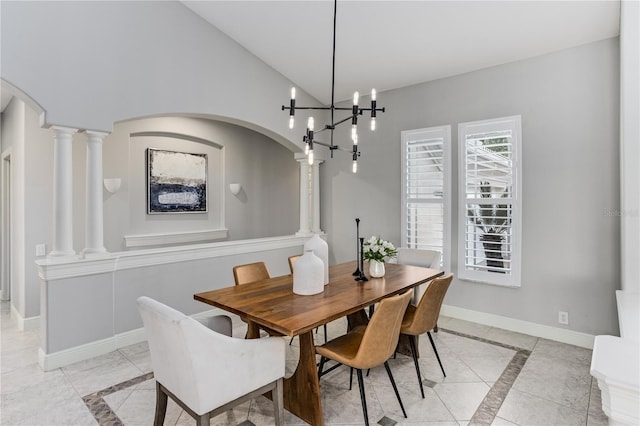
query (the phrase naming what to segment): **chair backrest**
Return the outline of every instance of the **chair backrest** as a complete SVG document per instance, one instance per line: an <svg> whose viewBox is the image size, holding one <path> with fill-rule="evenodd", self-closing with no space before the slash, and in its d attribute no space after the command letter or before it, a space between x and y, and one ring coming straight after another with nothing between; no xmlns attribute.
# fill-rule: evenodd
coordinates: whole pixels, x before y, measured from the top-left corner
<svg viewBox="0 0 640 426"><path fill-rule="evenodd" d="M263 262L258 262L249 264L239 265L233 267L233 272L235 283L235 285L240 285L265 280L270 278L270 275L265 263Z"/></svg>
<svg viewBox="0 0 640 426"><path fill-rule="evenodd" d="M393 355L397 345L403 317L410 300L413 292L410 290L403 294L386 298L380 301L372 317L367 326L354 361L363 368L369 368L382 364Z"/></svg>
<svg viewBox="0 0 640 426"><path fill-rule="evenodd" d="M442 303L444 298L453 278L453 274L446 275L448 276L433 279L429 284L419 302L415 310L413 321L408 327L410 334L417 335L424 333L433 329L437 325L437 321L439 316Z"/></svg>
<svg viewBox="0 0 640 426"><path fill-rule="evenodd" d="M227 337L210 330L197 321L174 309L149 297L144 296L137 299L140 314L142 318L149 346L153 369L155 378L191 408L197 410L201 397L195 384L197 380L197 373L194 369L193 356L185 331L188 328L197 333L213 333L223 339Z"/></svg>
<svg viewBox="0 0 640 426"><path fill-rule="evenodd" d="M397 251L397 263L399 264L425 267L435 269L440 269L441 253L438 251L421 249L399 248ZM426 285L422 284L414 288L414 294L411 303L415 305L419 303L424 293Z"/></svg>
<svg viewBox="0 0 640 426"><path fill-rule="evenodd" d="M397 253L397 263L400 264L418 266L439 269L440 267L441 254L439 251L418 249L402 248L398 248Z"/></svg>
<svg viewBox="0 0 640 426"><path fill-rule="evenodd" d="M259 339L235 339L210 329L192 318L172 308L145 296L137 299L139 310L147 336L155 379L197 414L201 415L230 402L284 376L285 372L285 344L283 339L279 337Z"/></svg>
<svg viewBox="0 0 640 426"><path fill-rule="evenodd" d="M295 263L302 255L293 255L295 256L291 256L288 258L288 262L291 273L293 274L294 265Z"/></svg>

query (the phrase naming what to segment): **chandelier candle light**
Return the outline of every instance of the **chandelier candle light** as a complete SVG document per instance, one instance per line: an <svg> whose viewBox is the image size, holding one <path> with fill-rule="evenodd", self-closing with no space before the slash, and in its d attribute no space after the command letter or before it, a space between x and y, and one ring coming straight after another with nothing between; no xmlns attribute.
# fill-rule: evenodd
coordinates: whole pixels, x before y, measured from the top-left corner
<svg viewBox="0 0 640 426"><path fill-rule="evenodd" d="M289 106L282 105L282 110L289 110L289 128L293 130L294 124L295 110L329 110L331 117L331 124L327 124L321 129L314 131L314 118L309 116L306 132L302 139L305 144L305 153L308 157L308 162L311 166L314 161L314 145L320 145L326 147L330 150L332 159L334 150L340 150L352 154L352 172L357 173L357 161L360 154L358 147L358 135L357 130L358 116L363 115L365 111L370 111L371 122L370 123L370 128L373 132L376 127L376 116L378 111L385 112L385 108L377 108L376 97L376 89L371 89L371 101L370 108L364 108L359 105L359 94L356 90L353 97L353 103L352 107L335 107L335 61L337 0L334 0L333 33L332 76L332 84L331 105L326 107L310 107L296 106L296 99L295 101L296 90L294 86L291 90L291 97ZM337 125L350 121L352 126L351 131L352 146L351 150L343 148L335 144L333 133ZM329 142L322 142L314 139L315 135L329 129L330 137ZM336 121L335 116L335 111L350 111L350 115Z"/></svg>

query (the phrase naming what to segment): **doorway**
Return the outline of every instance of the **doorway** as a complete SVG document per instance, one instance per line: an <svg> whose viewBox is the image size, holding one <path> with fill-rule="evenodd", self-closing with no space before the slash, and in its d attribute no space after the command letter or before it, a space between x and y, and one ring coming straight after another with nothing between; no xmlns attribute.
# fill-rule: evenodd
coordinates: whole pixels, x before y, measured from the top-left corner
<svg viewBox="0 0 640 426"><path fill-rule="evenodd" d="M11 156L9 150L2 154L1 158L0 173L1 178L0 185L0 200L1 198L0 225L0 301L10 300L11 296L11 211L10 207L11 193Z"/></svg>

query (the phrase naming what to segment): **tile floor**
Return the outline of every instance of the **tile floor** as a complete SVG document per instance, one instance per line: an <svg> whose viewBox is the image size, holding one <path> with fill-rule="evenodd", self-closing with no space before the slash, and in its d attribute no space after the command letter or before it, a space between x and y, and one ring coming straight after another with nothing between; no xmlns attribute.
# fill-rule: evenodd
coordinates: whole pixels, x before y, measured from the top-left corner
<svg viewBox="0 0 640 426"><path fill-rule="evenodd" d="M412 358L401 355L389 361L408 415L404 419L383 367L372 370L365 382L370 423L385 425L550 425L607 425L607 419L601 410L600 391L589 373L591 354L590 350L441 316L440 330L434 337L447 374L444 379L427 338L420 339L421 365L425 387L425 399L421 398ZM1 330L0 425L54 426L81 425L149 425L153 423L155 388L148 348L144 342L44 374L37 365L38 331L19 332L11 318L8 302L1 302ZM364 423L357 385L350 392L348 368L341 367L322 377L321 384L326 425L359 425ZM212 425L269 425L273 423L271 402L262 396L213 419ZM196 422L170 401L165 425L192 425ZM287 369L290 373L296 365L298 350L296 338L288 347ZM346 329L346 321L339 320L329 325L329 336L337 336ZM244 337L243 322L234 321L234 337ZM303 424L301 420L287 412L284 423L292 425ZM319 343L323 340L322 329L316 336Z"/></svg>

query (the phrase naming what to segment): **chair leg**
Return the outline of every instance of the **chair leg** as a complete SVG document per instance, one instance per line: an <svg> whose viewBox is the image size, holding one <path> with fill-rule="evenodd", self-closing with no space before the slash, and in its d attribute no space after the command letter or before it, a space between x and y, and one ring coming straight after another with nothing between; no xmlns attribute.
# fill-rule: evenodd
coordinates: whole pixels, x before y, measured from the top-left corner
<svg viewBox="0 0 640 426"><path fill-rule="evenodd" d="M395 393L398 400L403 413L404 417L407 418L407 415L400 396L394 379L387 361L385 361L384 365L388 375L393 387Z"/></svg>
<svg viewBox="0 0 640 426"><path fill-rule="evenodd" d="M324 365L327 359L326 357L322 356L321 357L318 369L318 378L320 378L322 374Z"/></svg>
<svg viewBox="0 0 640 426"><path fill-rule="evenodd" d="M365 423L366 426L369 426L368 418L368 414L367 410L366 401L362 371L361 369L356 369L358 379L360 394L364 417Z"/></svg>
<svg viewBox="0 0 640 426"><path fill-rule="evenodd" d="M324 343L327 343L328 337L327 337L328 335L327 330L327 326L325 323L323 327L324 333Z"/></svg>
<svg viewBox="0 0 640 426"><path fill-rule="evenodd" d="M167 406L168 396L162 389L160 384L156 380L156 409L154 422L154 426L162 426L164 422L166 413Z"/></svg>
<svg viewBox="0 0 640 426"><path fill-rule="evenodd" d="M446 373L445 372L438 353L434 342L430 333L431 332L427 332L427 334L431 343L432 347L434 351L439 364L444 376L445 377L446 377Z"/></svg>
<svg viewBox="0 0 640 426"><path fill-rule="evenodd" d="M409 335L410 348L411 350L414 363L416 371L421 392L422 398L424 399L425 398L422 380L419 364L417 357L417 353L415 341L415 336L411 335Z"/></svg>
<svg viewBox="0 0 640 426"><path fill-rule="evenodd" d="M290 346L292 344L294 337L291 337L289 344Z"/></svg>
<svg viewBox="0 0 640 426"><path fill-rule="evenodd" d="M272 395L274 407L275 421L276 426L284 426L284 415L283 392L283 379L281 378L276 381L276 387L272 391Z"/></svg>
<svg viewBox="0 0 640 426"><path fill-rule="evenodd" d="M196 418L196 425L199 426L210 426L210 420L209 413L206 413Z"/></svg>
<svg viewBox="0 0 640 426"><path fill-rule="evenodd" d="M353 371L353 367L350 367L350 379L349 390L353 389L352 388Z"/></svg>

